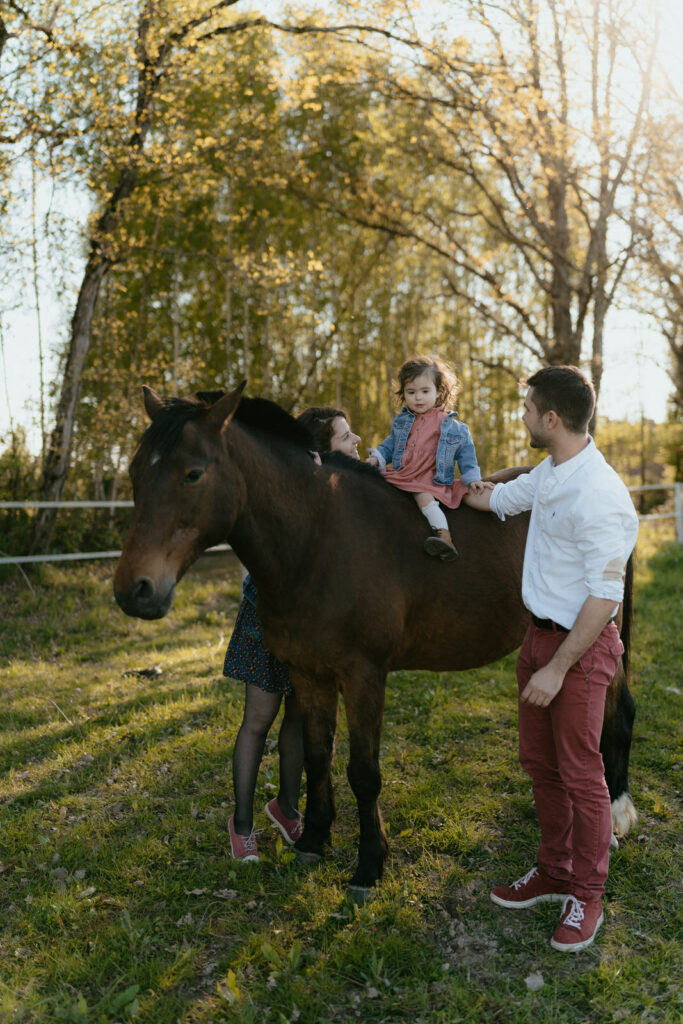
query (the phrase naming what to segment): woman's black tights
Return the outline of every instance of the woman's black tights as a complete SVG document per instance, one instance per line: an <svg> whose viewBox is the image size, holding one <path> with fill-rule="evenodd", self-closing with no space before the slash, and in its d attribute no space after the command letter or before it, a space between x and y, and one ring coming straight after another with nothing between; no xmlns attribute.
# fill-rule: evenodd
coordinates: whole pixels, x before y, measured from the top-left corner
<svg viewBox="0 0 683 1024"><path fill-rule="evenodd" d="M243 718L235 743L233 755L233 782L235 798L234 827L239 834L249 834L253 826L253 808L257 777L269 731L278 713L283 694L265 692L255 685L245 684L245 702ZM301 717L295 694L285 695L285 707L278 740L279 764L279 782L278 803L283 814L287 817L295 817L297 811L303 767L303 741Z"/></svg>

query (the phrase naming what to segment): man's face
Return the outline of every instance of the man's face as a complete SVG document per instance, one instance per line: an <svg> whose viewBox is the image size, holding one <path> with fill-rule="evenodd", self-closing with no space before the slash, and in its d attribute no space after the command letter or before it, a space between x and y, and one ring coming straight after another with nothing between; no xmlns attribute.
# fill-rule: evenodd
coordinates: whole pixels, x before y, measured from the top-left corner
<svg viewBox="0 0 683 1024"><path fill-rule="evenodd" d="M533 400L533 395L534 389L530 388L525 397L524 404L525 411L522 418L529 433L530 439L530 446L533 448L547 448L548 435L547 430L544 424L544 416L539 413Z"/></svg>

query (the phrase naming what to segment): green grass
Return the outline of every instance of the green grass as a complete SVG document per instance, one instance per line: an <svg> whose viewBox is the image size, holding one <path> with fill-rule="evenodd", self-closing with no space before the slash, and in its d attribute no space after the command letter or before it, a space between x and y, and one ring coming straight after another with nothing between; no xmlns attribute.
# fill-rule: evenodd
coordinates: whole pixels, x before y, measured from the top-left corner
<svg viewBox="0 0 683 1024"><path fill-rule="evenodd" d="M522 874L532 863L538 836L528 782L517 765L514 658L464 674L396 673L389 682L382 754L382 808L390 832L391 858L375 900L360 909L344 899L357 839L356 809L344 776L348 740L341 721L335 758L338 813L329 857L315 870L300 867L259 815L264 863L240 866L231 861L225 831L231 807L230 756L241 716L242 688L221 677L222 657L240 596L237 567L227 559L205 562L182 582L170 617L154 624L128 620L113 603L109 568L44 569L28 584L16 573L0 589L2 693L0 712L0 1021L89 1024L134 1020L156 1024L383 1022L586 1022L679 1020L681 870L676 719L683 689L680 629L683 549L645 540L638 567L633 688L638 707L630 783L641 821L612 857L604 929L595 945L577 957L557 955L547 944L559 909L551 904L515 916L491 904L488 888ZM259 780L258 807L274 792L277 773L276 743L270 742ZM162 670L156 679L126 673L155 666ZM524 979L540 973L543 987L532 992Z"/></svg>

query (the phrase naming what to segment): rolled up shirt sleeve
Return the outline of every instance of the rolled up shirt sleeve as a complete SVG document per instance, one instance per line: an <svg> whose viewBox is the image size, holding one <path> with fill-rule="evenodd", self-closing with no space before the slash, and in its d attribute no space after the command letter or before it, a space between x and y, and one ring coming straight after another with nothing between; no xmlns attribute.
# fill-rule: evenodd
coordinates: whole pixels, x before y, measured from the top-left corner
<svg viewBox="0 0 683 1024"><path fill-rule="evenodd" d="M598 488L580 504L576 512L576 545L583 561L584 581L588 593L594 597L613 600L617 606L623 600L626 565L637 538L638 526L637 515L627 495L626 501L616 502L614 492Z"/></svg>

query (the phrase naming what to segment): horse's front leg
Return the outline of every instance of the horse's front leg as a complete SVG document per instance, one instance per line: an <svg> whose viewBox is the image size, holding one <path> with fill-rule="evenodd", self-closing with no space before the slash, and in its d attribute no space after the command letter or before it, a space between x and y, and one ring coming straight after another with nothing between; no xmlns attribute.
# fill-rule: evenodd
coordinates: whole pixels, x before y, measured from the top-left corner
<svg viewBox="0 0 683 1024"><path fill-rule="evenodd" d="M343 690L349 734L350 752L347 774L350 785L357 801L360 830L358 864L349 885L349 894L360 903L367 898L373 885L381 878L388 853L388 842L378 802L381 785L379 758L380 737L383 717L386 673L367 667L344 679Z"/></svg>
<svg viewBox="0 0 683 1024"><path fill-rule="evenodd" d="M304 761L307 784L307 796L302 835L296 842L294 848L300 861L307 863L318 861L323 855L324 846L330 841L330 829L336 814L331 772L338 707L338 695L336 683L331 677L323 680L315 680L293 671L290 674L301 712L304 749Z"/></svg>

